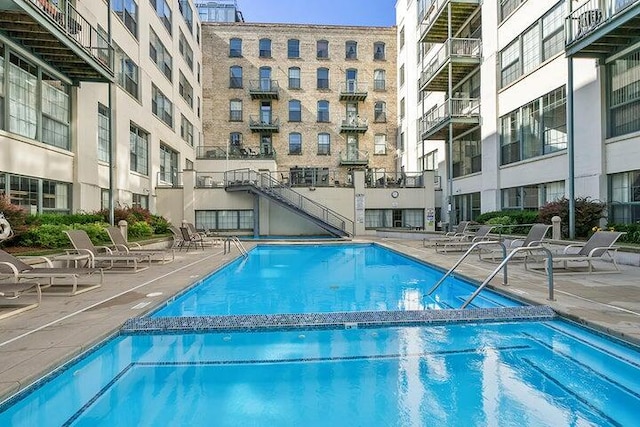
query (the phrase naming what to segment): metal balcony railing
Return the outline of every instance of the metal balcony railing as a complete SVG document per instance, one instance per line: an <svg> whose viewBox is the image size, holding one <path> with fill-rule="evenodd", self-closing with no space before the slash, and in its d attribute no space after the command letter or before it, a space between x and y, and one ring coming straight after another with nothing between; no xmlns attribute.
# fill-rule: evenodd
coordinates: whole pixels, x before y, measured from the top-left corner
<svg viewBox="0 0 640 427"><path fill-rule="evenodd" d="M569 45L577 40L582 38L591 33L607 22L615 18L616 15L620 13L633 4L638 2L638 0L587 0L584 4L572 11L570 15L566 18L565 28L566 32L566 38L565 45Z"/></svg>
<svg viewBox="0 0 640 427"><path fill-rule="evenodd" d="M341 83L340 88L340 100L364 100L368 93L367 83L361 82L355 79L351 79Z"/></svg>
<svg viewBox="0 0 640 427"><path fill-rule="evenodd" d="M275 117L268 117L254 116L250 116L249 125L250 129L254 132L259 132L263 131L268 132L279 132L279 118Z"/></svg>
<svg viewBox="0 0 640 427"><path fill-rule="evenodd" d="M457 118L470 118L479 117L480 113L480 98L452 98L447 100L436 108L426 113L422 120L422 133L426 133L443 122Z"/></svg>
<svg viewBox="0 0 640 427"><path fill-rule="evenodd" d="M156 186L163 188L181 188L183 185L183 172L174 171L163 171L157 172Z"/></svg>
<svg viewBox="0 0 640 427"><path fill-rule="evenodd" d="M273 149L266 152L260 149L260 147L250 147L243 144L238 146L232 145L228 146L228 157L227 154L227 146L198 146L196 149L196 155L198 159L223 160L230 159L228 160L249 159L257 160L270 159L275 159L275 153Z"/></svg>
<svg viewBox="0 0 640 427"><path fill-rule="evenodd" d="M348 149L345 151L340 151L339 156L340 164L345 165L364 165L368 164L369 160L369 156L368 152L363 151L356 149Z"/></svg>
<svg viewBox="0 0 640 427"><path fill-rule="evenodd" d="M481 39L463 38L453 38L446 41L431 60L426 66L421 74L419 84L421 88L427 84L442 68L448 61L458 58L466 60L476 60L479 62L482 53L481 49L482 45Z"/></svg>
<svg viewBox="0 0 640 427"><path fill-rule="evenodd" d="M265 79L258 80L253 80L249 81L249 93L253 99L277 99L279 95L279 86L277 80Z"/></svg>
<svg viewBox="0 0 640 427"><path fill-rule="evenodd" d="M368 130L368 119L363 119L359 117L350 117L342 120L340 128L340 132L350 132L363 133Z"/></svg>

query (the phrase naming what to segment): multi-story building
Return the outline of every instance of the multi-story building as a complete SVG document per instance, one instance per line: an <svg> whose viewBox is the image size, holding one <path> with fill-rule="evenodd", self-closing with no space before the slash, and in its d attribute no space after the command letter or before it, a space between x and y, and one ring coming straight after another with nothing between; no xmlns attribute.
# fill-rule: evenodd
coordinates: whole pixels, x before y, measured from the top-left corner
<svg viewBox="0 0 640 427"><path fill-rule="evenodd" d="M8 194L12 203L25 207L31 212L51 212L94 211L114 204L143 206L156 210L155 189L159 183L174 182L182 169L192 167L201 133L201 69L200 27L193 2L186 0L87 2L27 0L1 2L0 10L0 192Z"/></svg>
<svg viewBox="0 0 640 427"><path fill-rule="evenodd" d="M398 2L396 6L399 41L398 69L406 71L405 86L399 88L400 109L408 112L400 127L407 135L403 161L407 165L436 165L444 180L442 206L450 209L450 215L443 211L443 222L473 219L482 212L504 209L536 209L547 202L562 197L589 197L610 202L610 221L637 221L637 184L640 166L637 135L640 123L634 116L637 91L632 90L640 79L635 60L640 44L633 26L640 11L640 2L629 0L591 0L578 2L561 0L504 0L497 2L450 0L422 0L417 2Z"/></svg>
<svg viewBox="0 0 640 427"><path fill-rule="evenodd" d="M217 0L215 1L195 2L201 22L245 22L242 13L238 8L237 0Z"/></svg>

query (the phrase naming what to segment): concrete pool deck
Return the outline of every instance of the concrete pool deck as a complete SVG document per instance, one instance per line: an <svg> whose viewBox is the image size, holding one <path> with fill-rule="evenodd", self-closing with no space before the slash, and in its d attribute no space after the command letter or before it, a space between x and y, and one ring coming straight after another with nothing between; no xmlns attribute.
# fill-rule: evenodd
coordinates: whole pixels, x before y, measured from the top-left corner
<svg viewBox="0 0 640 427"><path fill-rule="evenodd" d="M44 295L40 307L0 321L0 402L25 387L62 363L79 354L117 331L127 319L145 314L188 286L240 256L236 249L225 255L220 247L176 253L175 262L157 265L135 274L106 274L103 286L95 290L74 296ZM549 301L546 276L525 271L521 263L509 264L509 286L503 286L501 273L492 280L491 287L531 303L549 305L560 314L623 338L635 344L640 344L640 267L622 265L619 274L595 274L555 275L555 301ZM424 248L421 240L387 238L356 239L354 242L376 242L394 250L438 266L448 270L459 258L461 253L439 254L432 248ZM479 261L477 255L471 255L459 268L459 274L481 282L497 267L496 263ZM259 243L244 242L245 247L249 250Z"/></svg>

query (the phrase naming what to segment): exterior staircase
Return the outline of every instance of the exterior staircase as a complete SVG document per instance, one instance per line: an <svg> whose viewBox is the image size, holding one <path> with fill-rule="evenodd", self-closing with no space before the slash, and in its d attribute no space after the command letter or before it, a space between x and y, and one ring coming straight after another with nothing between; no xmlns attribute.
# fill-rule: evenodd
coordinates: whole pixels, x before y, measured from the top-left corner
<svg viewBox="0 0 640 427"><path fill-rule="evenodd" d="M352 237L354 230L354 225L353 221L302 195L272 177L267 173L261 173L248 169L239 169L225 172L225 190L229 192L247 191L257 196L266 198L311 221L333 235L339 237Z"/></svg>

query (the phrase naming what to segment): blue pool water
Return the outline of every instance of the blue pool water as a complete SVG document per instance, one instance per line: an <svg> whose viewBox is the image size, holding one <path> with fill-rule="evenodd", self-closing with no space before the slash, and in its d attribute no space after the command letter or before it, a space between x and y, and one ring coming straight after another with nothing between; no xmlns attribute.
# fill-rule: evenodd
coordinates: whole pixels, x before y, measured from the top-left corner
<svg viewBox="0 0 640 427"><path fill-rule="evenodd" d="M115 338L0 414L0 425L7 426L180 426L460 426L637 426L640 403L640 354L630 347L607 340L560 320L540 323L529 322L392 328L295 331L248 333L187 333L180 335L136 335Z"/></svg>
<svg viewBox="0 0 640 427"><path fill-rule="evenodd" d="M448 279L431 297L425 294L442 276L443 272L375 244L326 244L322 245L261 245L250 251L247 259L238 260L205 279L193 289L186 293L157 312L155 316L184 316L294 313L316 313L362 311L409 310L459 308L476 287L468 282L454 278ZM514 306L518 304L495 293L484 292L474 302L474 307Z"/></svg>

